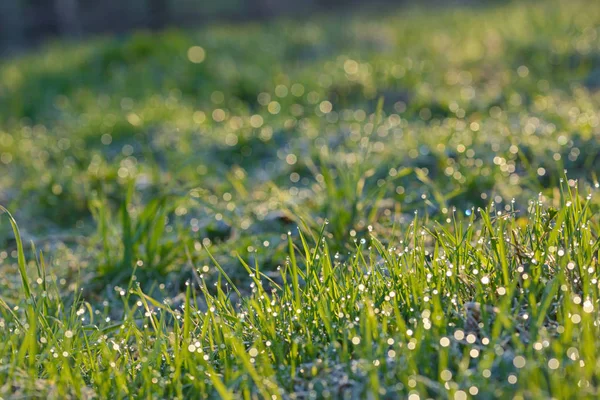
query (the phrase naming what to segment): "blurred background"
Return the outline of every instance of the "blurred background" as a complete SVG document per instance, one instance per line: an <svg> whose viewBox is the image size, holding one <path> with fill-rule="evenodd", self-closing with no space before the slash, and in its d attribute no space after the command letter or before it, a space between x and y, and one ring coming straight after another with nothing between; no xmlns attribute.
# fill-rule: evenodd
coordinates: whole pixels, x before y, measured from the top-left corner
<svg viewBox="0 0 600 400"><path fill-rule="evenodd" d="M14 213L25 238L57 251L76 252L73 271L85 262L101 284L127 275L131 260L143 259L147 274L173 275L176 294L187 259L186 248L197 249L197 265L208 262L202 248L208 245L220 263L248 278L234 254L254 257L254 249L262 248L260 265L275 267L287 256L288 237L280 234L301 223L318 233L326 218L339 252L354 248L354 241L375 232L390 238L397 223L410 220L416 211L441 220L452 206L466 214L493 201L500 211L525 210L540 193L556 201L565 168L573 185L577 178L596 185L600 163L600 8L597 0L403 0L294 0L0 0L0 37L6 56L0 60L0 203ZM13 238L7 224L0 227L0 249ZM129 236L133 225L148 236ZM150 246L145 241L164 236L164 241Z"/></svg>
<svg viewBox="0 0 600 400"><path fill-rule="evenodd" d="M391 0L207 0L37 0L0 0L0 53L5 55L50 39L64 37L77 37L102 33L121 33L136 29L158 30L168 27L194 27L216 21L229 20L257 20L284 15L305 16L315 12L330 11L342 11L357 8L376 8L386 3L386 6L408 3L422 3L422 1ZM439 0L427 2L440 5L472 3L481 3L485 0Z"/></svg>

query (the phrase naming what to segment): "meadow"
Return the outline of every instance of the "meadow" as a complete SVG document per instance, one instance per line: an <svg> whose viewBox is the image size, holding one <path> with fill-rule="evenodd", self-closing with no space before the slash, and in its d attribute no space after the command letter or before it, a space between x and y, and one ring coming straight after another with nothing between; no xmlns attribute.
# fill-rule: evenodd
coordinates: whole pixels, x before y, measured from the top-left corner
<svg viewBox="0 0 600 400"><path fill-rule="evenodd" d="M0 398L111 398L336 399L599 398L600 390L599 182L600 162L600 6L592 0L549 0L446 7L409 6L269 21L214 24L195 31L172 30L53 42L0 63Z"/></svg>

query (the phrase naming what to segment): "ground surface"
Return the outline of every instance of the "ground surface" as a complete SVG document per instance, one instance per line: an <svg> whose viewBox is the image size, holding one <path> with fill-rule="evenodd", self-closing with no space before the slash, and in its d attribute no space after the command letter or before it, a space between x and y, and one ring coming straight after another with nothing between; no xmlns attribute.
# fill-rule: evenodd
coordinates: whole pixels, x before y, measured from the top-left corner
<svg viewBox="0 0 600 400"><path fill-rule="evenodd" d="M57 44L0 64L0 203L12 213L21 230L16 239L7 214L0 215L0 397L155 398L236 397L331 398L493 398L597 398L600 394L598 191L595 172L600 170L600 8L592 1L552 1L463 8L381 10L377 13L322 16L308 22L288 21L213 27L194 33L176 31L92 40L79 44Z"/></svg>

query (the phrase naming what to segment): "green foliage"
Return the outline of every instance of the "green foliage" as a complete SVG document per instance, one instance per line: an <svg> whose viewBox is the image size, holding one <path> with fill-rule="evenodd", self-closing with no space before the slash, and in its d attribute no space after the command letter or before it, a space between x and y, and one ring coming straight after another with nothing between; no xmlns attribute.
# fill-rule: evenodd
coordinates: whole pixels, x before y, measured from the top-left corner
<svg viewBox="0 0 600 400"><path fill-rule="evenodd" d="M373 15L319 16L312 21L278 21L210 27L198 32L139 33L78 43L56 43L0 64L0 205L0 301L0 397L95 398L399 398L597 398L599 394L598 294L599 206L596 171L600 165L600 96L596 80L600 66L600 10L588 1L555 1L437 9L407 8Z"/></svg>
<svg viewBox="0 0 600 400"><path fill-rule="evenodd" d="M283 397L313 389L317 397L357 396L393 397L419 393L424 396L463 396L468 393L486 397L596 397L598 317L598 215L590 200L580 197L577 188L563 187L559 209L548 209L539 202L531 202L525 218L491 208L477 210L469 219L455 218L453 224L426 224L418 217L399 230L395 241L372 234L360 241L347 259L332 255L324 227L314 241L300 233L298 241L289 238L289 256L275 276L241 260L248 275L249 288L238 288L209 252L214 267L201 267L187 285L180 307L155 300L143 291L144 282L132 281L128 288L119 288L119 299L103 309L77 298L69 305L62 304L62 291L48 280L42 260L35 287L30 290L22 245L18 249L26 306L24 315L2 301L5 345L0 348L0 357L8 367L0 371L4 380L25 393L83 397L230 397L238 396ZM52 387L36 387L39 378L52 377ZM213 268L220 284L213 286L206 280ZM112 307L118 308L119 321L111 321ZM10 216L17 240L21 244L18 228ZM24 368L19 374L13 368Z"/></svg>

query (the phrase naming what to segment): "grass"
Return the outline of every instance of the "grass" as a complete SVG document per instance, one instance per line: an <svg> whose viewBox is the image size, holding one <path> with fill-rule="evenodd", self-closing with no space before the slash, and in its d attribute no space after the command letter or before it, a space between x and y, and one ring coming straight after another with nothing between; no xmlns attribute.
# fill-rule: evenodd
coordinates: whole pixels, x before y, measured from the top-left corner
<svg viewBox="0 0 600 400"><path fill-rule="evenodd" d="M311 22L279 20L260 25L215 26L196 32L137 33L124 38L99 38L79 43L57 43L0 64L0 205L0 312L0 397L97 398L453 398L598 398L600 387L598 253L599 249L598 186L600 110L600 10L586 1L551 1L430 10L410 7L373 15L351 15L344 21L323 15Z"/></svg>

